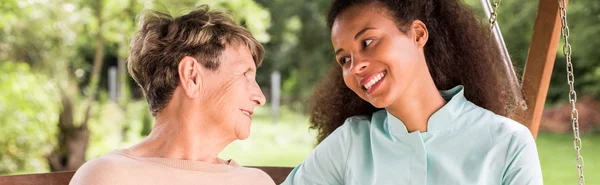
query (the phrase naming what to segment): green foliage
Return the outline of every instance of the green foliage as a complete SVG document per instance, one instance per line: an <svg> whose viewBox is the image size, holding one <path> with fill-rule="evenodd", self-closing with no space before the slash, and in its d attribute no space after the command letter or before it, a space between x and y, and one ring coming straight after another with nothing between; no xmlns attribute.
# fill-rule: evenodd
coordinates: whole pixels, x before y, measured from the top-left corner
<svg viewBox="0 0 600 185"><path fill-rule="evenodd" d="M92 112L89 124L90 138L88 149L86 155L86 159L90 160L110 152L116 149L128 147L142 140L146 135L140 133L149 132L155 120L152 120L147 119L150 117L146 101L140 100L131 101L123 107L119 106L116 102L107 100L103 101L100 101L92 107ZM149 128L145 128L147 123Z"/></svg>
<svg viewBox="0 0 600 185"><path fill-rule="evenodd" d="M266 59L257 76L257 80L267 92L269 92L270 80L270 73L274 71L281 71L283 87L282 98L284 104L290 104L293 109L297 111L303 111L303 104L312 90L315 84L323 78L334 60L333 52L330 44L329 31L325 23L324 13L328 7L330 2L325 0L309 1L284 1L280 0L274 1L258 0L256 1L270 10L272 17L272 26L268 31L271 36L271 41L264 45L267 51Z"/></svg>
<svg viewBox="0 0 600 185"><path fill-rule="evenodd" d="M570 30L569 41L572 47L572 62L573 60L575 79L575 87L579 96L593 96L600 99L600 54L596 48L600 47L600 41L595 37L600 36L600 1L591 0L583 0L581 1L569 1L568 10L568 22ZM561 39L557 56L557 60L555 66L552 76L551 89L549 90L548 101L563 103L568 102L568 96L569 89L567 84L566 65L563 53L562 46L565 41Z"/></svg>
<svg viewBox="0 0 600 185"><path fill-rule="evenodd" d="M153 1L138 2L142 7L137 7L136 11L140 12L146 9L151 9L169 12L173 16L179 16L186 13L194 8L204 4L209 5L212 10L216 10L230 12L237 23L242 25L250 31L259 42L265 43L269 41L270 37L266 31L270 26L271 15L268 10L262 7L262 6L251 0L201 0L197 1L187 0L180 1L168 0L157 0ZM121 19L115 19L118 23Z"/></svg>
<svg viewBox="0 0 600 185"><path fill-rule="evenodd" d="M291 111L286 107L282 107L281 119L279 123L273 124L270 116L269 107L256 107L251 128L251 134L248 139L240 141L236 141L229 145L219 156L224 159L233 159L237 162L243 165L266 166L297 166L312 151L315 140L315 132L309 132L307 125L308 121L307 117Z"/></svg>
<svg viewBox="0 0 600 185"><path fill-rule="evenodd" d="M0 96L0 139L0 170L0 174L11 173L22 171L41 172L46 171L47 167L45 157L52 149L56 141L55 135L57 130L58 110L57 101L54 97L57 95L56 88L44 75L33 73L28 64L6 61L0 63L0 89L2 89L2 96Z"/></svg>
<svg viewBox="0 0 600 185"><path fill-rule="evenodd" d="M594 38L600 35L600 16L600 2L593 0L583 0L579 1L570 1L567 8L568 22L570 33L569 41L572 46L572 60L575 67L576 90L579 96L589 96L600 97L600 53L595 51L600 45L600 41ZM513 62L517 67L517 74L521 74L527 57L537 11L538 1L503 0L498 10L498 21L506 44ZM550 105L567 102L569 89L567 82L566 71L566 64L562 50L562 46L564 42L561 35L561 40L558 50L547 98L547 104ZM464 0L467 4L471 5L482 21L487 22L487 17L483 13L480 0Z"/></svg>

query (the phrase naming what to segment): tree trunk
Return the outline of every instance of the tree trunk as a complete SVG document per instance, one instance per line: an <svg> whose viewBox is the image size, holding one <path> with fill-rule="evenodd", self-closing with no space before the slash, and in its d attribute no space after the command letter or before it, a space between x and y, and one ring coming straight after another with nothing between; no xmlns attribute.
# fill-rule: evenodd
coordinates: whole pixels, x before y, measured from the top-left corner
<svg viewBox="0 0 600 185"><path fill-rule="evenodd" d="M74 117L75 111L72 98L66 94L66 90L62 92L62 109L59 116L59 131L58 136L59 146L47 157L50 165L51 171L75 170L85 163L85 155L89 141L89 136L88 123L92 106L95 100L100 76L100 72L103 62L104 50L102 28L103 24L102 13L102 1L92 1L92 7L95 12L96 17L98 21L98 31L96 35L96 41L95 45L96 49L93 64L93 69L91 79L84 94L87 98L87 102L83 120L79 126L75 126L74 121Z"/></svg>
<svg viewBox="0 0 600 185"><path fill-rule="evenodd" d="M89 132L87 126L87 122L89 118L89 113L90 109L89 106L85 113L85 117L81 125L77 127L74 124L74 108L72 100L69 96L63 95L62 98L62 109L59 116L59 132L58 139L59 147L51 153L48 159L50 165L51 171L56 171L75 170L85 163L85 153L88 145L89 137Z"/></svg>

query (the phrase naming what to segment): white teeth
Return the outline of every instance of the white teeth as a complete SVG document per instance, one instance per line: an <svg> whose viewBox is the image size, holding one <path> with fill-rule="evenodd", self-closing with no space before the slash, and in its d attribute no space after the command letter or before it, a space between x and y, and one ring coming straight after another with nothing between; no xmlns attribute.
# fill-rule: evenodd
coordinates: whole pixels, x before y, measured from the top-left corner
<svg viewBox="0 0 600 185"><path fill-rule="evenodd" d="M383 72L379 74L373 78L367 83L364 86L366 90L367 88L367 90L371 88L374 84L381 80L385 75Z"/></svg>
<svg viewBox="0 0 600 185"><path fill-rule="evenodd" d="M250 113L246 111L242 110L243 113L249 116L250 116Z"/></svg>

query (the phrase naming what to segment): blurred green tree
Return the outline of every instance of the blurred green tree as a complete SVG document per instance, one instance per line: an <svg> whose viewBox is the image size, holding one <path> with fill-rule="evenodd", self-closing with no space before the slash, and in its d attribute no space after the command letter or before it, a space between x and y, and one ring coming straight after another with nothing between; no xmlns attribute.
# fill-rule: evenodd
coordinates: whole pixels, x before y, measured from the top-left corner
<svg viewBox="0 0 600 185"><path fill-rule="evenodd" d="M47 76L35 73L30 69L29 64L21 62L3 61L0 65L0 89L2 89L2 96L0 96L0 139L0 158L0 174L23 171L40 172L44 172L48 165L44 156L48 155L52 150L56 141L55 135L57 131L56 123L58 119L56 112L58 111L57 100L53 97L58 94L56 86L48 80Z"/></svg>

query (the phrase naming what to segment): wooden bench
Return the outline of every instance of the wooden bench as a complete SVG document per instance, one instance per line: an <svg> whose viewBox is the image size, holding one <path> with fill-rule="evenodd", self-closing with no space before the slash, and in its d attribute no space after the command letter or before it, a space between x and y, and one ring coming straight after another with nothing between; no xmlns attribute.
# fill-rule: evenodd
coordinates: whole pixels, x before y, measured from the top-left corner
<svg viewBox="0 0 600 185"><path fill-rule="evenodd" d="M9 176L0 176L0 185L68 185L71 179L74 174L74 171L66 171L64 172L57 172L34 174L15 175ZM293 168L291 167L268 167L260 166L258 167L252 167L254 168L258 168L264 171L269 174L276 184L282 183Z"/></svg>

